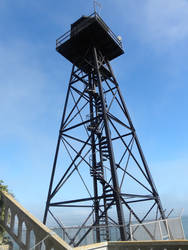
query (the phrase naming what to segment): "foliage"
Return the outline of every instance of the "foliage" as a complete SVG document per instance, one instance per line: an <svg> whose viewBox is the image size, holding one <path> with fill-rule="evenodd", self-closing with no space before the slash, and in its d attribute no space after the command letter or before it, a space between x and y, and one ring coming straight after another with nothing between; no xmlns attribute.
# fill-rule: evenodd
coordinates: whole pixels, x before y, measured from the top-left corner
<svg viewBox="0 0 188 250"><path fill-rule="evenodd" d="M5 236L5 231L3 227L1 225L0 227L0 246L1 244L5 244L9 241L8 237ZM0 220L3 220L4 214L3 199L2 201L1 193L0 196ZM7 184L6 186L2 180L0 180L0 191L4 191L9 192L8 188Z"/></svg>
<svg viewBox="0 0 188 250"><path fill-rule="evenodd" d="M4 191L8 192L8 186L6 184L5 186L3 180L0 180L0 191Z"/></svg>

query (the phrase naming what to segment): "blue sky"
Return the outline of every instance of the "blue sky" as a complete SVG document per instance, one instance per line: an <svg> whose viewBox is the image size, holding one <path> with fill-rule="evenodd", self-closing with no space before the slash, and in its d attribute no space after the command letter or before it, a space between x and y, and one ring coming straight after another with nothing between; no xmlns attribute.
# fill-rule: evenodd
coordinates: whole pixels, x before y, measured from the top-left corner
<svg viewBox="0 0 188 250"><path fill-rule="evenodd" d="M70 29L71 24L83 14L92 14L92 0L47 1L1 0L0 5L0 140L0 176L15 195L18 201L37 217L42 218L49 182L60 122L67 85L71 69L71 64L55 51L55 39ZM125 99L144 152L163 203L168 209L175 208L177 212L181 207L185 208L184 214L188 214L188 180L188 116L187 112L188 102L188 52L187 48L188 40L188 0L98 0L102 5L101 16L116 34L122 36L126 54L111 62Z"/></svg>

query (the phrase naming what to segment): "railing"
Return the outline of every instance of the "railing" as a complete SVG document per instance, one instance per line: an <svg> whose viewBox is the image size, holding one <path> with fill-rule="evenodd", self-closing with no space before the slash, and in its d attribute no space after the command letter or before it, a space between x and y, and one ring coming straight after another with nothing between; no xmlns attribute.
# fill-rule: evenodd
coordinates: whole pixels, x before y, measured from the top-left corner
<svg viewBox="0 0 188 250"><path fill-rule="evenodd" d="M65 249L90 250L94 249L113 250L118 250L122 249L131 250L188 250L188 240L178 240L148 241L129 241L121 242L115 241L98 243L79 247L73 249L58 236L39 221L35 218L16 201L13 197L8 194L4 192L0 192L0 198L3 203L3 206L1 206L0 215L0 225L3 226L8 233L15 241L22 250L29 250L33 249L38 250L61 250Z"/></svg>
<svg viewBox="0 0 188 250"><path fill-rule="evenodd" d="M107 225L103 225L99 226L85 226L81 227L77 226L72 226L60 228L53 228L53 229L63 240L69 244L75 243L73 244L76 245L79 241L81 246L92 244L95 243L97 243L96 238L96 232L97 230L100 231L101 235L100 241L104 243L107 239L106 238L106 234L108 234L108 239L110 241L119 241L120 239L120 235L119 231L120 227L119 225L111 225L105 226ZM84 239L80 242L81 239L83 235L85 235L88 231L89 229L89 232Z"/></svg>
<svg viewBox="0 0 188 250"><path fill-rule="evenodd" d="M22 250L28 250L32 249L39 250L43 249L44 250L58 250L73 249L69 245L65 243L62 239L33 216L16 201L13 197L8 194L4 192L0 192L0 198L3 203L3 206L1 206L0 217L0 224L15 241Z"/></svg>
<svg viewBox="0 0 188 250"><path fill-rule="evenodd" d="M125 228L129 235L130 233L131 241L157 241L162 240L160 241L167 240L184 240L185 238L184 232L182 224L181 217L175 218L169 218L165 220L150 221L150 222L139 224L131 224L129 228L125 226ZM74 245L81 241L80 245L86 245L96 243L96 231L100 231L101 237L100 242L108 240L109 241L120 241L120 225L112 225L108 225L92 226L85 226L81 228L77 226L71 227L64 227L63 229L57 228L59 229L54 229L68 244L74 243ZM81 242L82 236L87 234L85 238ZM87 235L88 229L89 233Z"/></svg>
<svg viewBox="0 0 188 250"><path fill-rule="evenodd" d="M175 218L170 218L163 220L150 221L145 223L139 224L134 224L130 225L130 228L131 240L139 241L150 240L180 240L185 239L184 231L183 229L181 217L177 217Z"/></svg>
<svg viewBox="0 0 188 250"><path fill-rule="evenodd" d="M122 48L122 42L118 38L110 29L104 22L99 15L96 12L87 17L90 18L94 18L104 27L106 31L117 44L118 46ZM73 36L74 36L74 32L73 34L71 30L70 30L64 34L57 39L56 42L56 48L58 47ZM87 18L85 21L82 21L81 26L79 23L77 30L76 29L76 34L82 30L83 29L87 27L90 23Z"/></svg>
<svg viewBox="0 0 188 250"><path fill-rule="evenodd" d="M96 12L95 15L95 16L98 21L104 26L105 25L107 29L106 30L113 40L122 48L122 44L121 40L118 39L118 38L111 30L104 22L101 18Z"/></svg>

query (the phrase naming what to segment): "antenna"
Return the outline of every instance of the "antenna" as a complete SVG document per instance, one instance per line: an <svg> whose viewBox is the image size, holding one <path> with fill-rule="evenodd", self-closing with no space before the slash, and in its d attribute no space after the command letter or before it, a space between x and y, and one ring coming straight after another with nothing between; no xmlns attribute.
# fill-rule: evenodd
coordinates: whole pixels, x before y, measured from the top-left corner
<svg viewBox="0 0 188 250"><path fill-rule="evenodd" d="M98 12L96 11L98 6L99 9L99 13L101 11L102 7L102 5L98 2L95 0L93 0L94 13Z"/></svg>

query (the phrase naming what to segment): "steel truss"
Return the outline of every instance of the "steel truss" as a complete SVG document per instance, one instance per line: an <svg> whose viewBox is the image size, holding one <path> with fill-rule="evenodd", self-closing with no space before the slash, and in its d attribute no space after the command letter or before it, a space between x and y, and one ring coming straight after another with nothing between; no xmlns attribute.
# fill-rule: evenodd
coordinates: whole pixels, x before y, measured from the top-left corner
<svg viewBox="0 0 188 250"><path fill-rule="evenodd" d="M94 46L88 50L79 67L73 65L66 98L55 156L47 200L44 218L45 224L49 212L61 228L65 230L56 213L62 217L67 215L66 211L81 210L80 219L83 219L81 226L73 236L66 232L70 244L77 246L81 244L92 228L96 226L96 243L105 240L110 240L108 225L119 225L119 236L120 240L130 240L129 227L131 220L141 223L147 219L155 217L157 219L165 217L161 202L139 142L132 122L118 84L108 60ZM82 228L91 225L80 238L78 236ZM57 212L57 208L62 209L61 213ZM81 218L83 213L86 218ZM62 160L57 160L62 156Z"/></svg>

